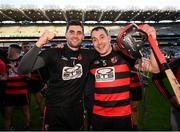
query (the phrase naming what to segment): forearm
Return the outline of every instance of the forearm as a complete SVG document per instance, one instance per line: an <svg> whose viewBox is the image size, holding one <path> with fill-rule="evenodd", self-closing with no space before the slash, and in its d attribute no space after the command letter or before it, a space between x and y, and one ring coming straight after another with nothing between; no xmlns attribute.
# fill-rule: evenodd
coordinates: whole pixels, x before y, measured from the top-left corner
<svg viewBox="0 0 180 132"><path fill-rule="evenodd" d="M20 62L18 66L17 72L21 74L27 74L31 72L44 66L45 64L42 58L38 56L39 53L41 49L36 46L34 46L31 50L24 55Z"/></svg>
<svg viewBox="0 0 180 132"><path fill-rule="evenodd" d="M155 57L153 52L151 50L150 59L150 67L149 71L153 73L159 73L160 71L160 69L157 61Z"/></svg>

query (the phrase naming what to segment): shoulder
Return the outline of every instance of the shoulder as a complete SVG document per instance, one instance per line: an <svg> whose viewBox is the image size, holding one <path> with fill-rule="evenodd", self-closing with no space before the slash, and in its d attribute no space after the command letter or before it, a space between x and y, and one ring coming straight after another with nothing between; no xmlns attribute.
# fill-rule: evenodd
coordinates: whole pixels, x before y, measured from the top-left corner
<svg viewBox="0 0 180 132"><path fill-rule="evenodd" d="M55 61L60 54L62 53L62 49L60 48L47 48L49 49L42 50L40 54L39 54L46 62Z"/></svg>
<svg viewBox="0 0 180 132"><path fill-rule="evenodd" d="M118 55L118 62L122 64L126 64L129 66L127 67L133 68L135 64L136 60L133 59L128 56L127 56L123 54L119 54L119 52L115 51L114 51L116 55L117 57Z"/></svg>
<svg viewBox="0 0 180 132"><path fill-rule="evenodd" d="M82 48L84 49L80 49L80 52L88 58L94 59L97 58L98 54L94 49Z"/></svg>
<svg viewBox="0 0 180 132"><path fill-rule="evenodd" d="M60 48L49 48L47 49L42 49L40 53L41 54L51 54L52 55L57 54L57 53L62 51L62 49Z"/></svg>

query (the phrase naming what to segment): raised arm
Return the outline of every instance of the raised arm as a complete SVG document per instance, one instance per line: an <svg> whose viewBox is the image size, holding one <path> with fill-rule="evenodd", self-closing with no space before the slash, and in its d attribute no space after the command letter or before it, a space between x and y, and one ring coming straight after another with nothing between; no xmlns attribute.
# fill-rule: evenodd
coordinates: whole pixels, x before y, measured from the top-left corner
<svg viewBox="0 0 180 132"><path fill-rule="evenodd" d="M36 43L35 46L24 55L18 67L17 72L21 74L27 74L44 66L45 66L45 63L43 59L39 56L38 57L40 50L41 52L41 47L43 47L46 43L47 45L48 41L54 38L55 34L51 32L47 31L45 31Z"/></svg>
<svg viewBox="0 0 180 132"><path fill-rule="evenodd" d="M152 51L151 49L150 58L143 58L143 56L141 60L142 60L140 64L136 64L135 66L136 68L141 70L144 71L148 71L154 73L159 73L160 71L158 64L153 52ZM141 30L142 30L148 34L148 35L150 34L156 42L157 44L156 35L156 29L155 31L154 27L152 27L146 24L142 25L139 26Z"/></svg>

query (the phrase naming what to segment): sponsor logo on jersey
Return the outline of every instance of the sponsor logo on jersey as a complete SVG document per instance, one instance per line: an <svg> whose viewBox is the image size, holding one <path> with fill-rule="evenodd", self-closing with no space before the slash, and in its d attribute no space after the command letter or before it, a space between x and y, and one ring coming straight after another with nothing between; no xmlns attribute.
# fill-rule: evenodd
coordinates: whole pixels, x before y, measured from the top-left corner
<svg viewBox="0 0 180 132"><path fill-rule="evenodd" d="M77 59L80 60L84 59L83 58L83 57L80 53Z"/></svg>
<svg viewBox="0 0 180 132"><path fill-rule="evenodd" d="M65 80L70 80L74 79L79 78L81 77L83 72L82 65L81 64L77 64L72 67L68 67L66 65L63 69L62 74L62 79Z"/></svg>
<svg viewBox="0 0 180 132"><path fill-rule="evenodd" d="M99 68L96 70L95 77L97 82L105 82L114 81L115 79L115 68L113 67L102 67L104 68Z"/></svg>

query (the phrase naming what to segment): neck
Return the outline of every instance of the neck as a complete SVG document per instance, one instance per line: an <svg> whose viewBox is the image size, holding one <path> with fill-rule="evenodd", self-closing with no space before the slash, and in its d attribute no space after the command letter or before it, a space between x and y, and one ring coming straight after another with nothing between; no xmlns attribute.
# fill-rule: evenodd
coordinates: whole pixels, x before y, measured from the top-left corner
<svg viewBox="0 0 180 132"><path fill-rule="evenodd" d="M78 51L79 49L79 47L77 48L70 46L67 42L67 45L70 49L74 51Z"/></svg>

